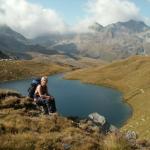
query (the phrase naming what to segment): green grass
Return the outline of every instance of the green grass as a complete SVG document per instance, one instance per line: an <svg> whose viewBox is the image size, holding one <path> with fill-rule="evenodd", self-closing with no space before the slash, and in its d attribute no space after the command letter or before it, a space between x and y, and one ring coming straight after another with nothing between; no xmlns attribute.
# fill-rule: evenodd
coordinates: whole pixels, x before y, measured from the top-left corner
<svg viewBox="0 0 150 150"><path fill-rule="evenodd" d="M39 76L55 74L55 73L62 72L66 71L68 68L67 66L61 66L53 63L47 62L37 62L32 60L30 61L0 61L0 82L1 82L9 80L16 80L20 79L27 78L34 76Z"/></svg>
<svg viewBox="0 0 150 150"><path fill-rule="evenodd" d="M138 134L141 139L150 139L150 107L150 99L149 101L150 95L150 57L139 56L135 56L128 59L112 63L112 64L104 66L105 67L98 67L80 70L75 71L67 74L65 78L68 79L75 79L80 80L83 82L94 84L107 86L115 88L123 92L125 101L129 103L133 109L133 115L124 126L121 131L134 130L138 133Z"/></svg>

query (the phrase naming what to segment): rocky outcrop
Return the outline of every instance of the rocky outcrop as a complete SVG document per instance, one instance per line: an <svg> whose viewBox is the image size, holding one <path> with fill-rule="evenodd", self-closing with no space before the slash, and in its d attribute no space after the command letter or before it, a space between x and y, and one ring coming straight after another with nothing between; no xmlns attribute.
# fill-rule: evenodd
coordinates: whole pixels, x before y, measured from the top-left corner
<svg viewBox="0 0 150 150"><path fill-rule="evenodd" d="M103 133L113 132L117 132L120 131L116 128L118 127L114 127L116 126L110 124L106 119L105 117L97 113L91 113L93 114L89 114L89 118L93 123L96 127L97 125Z"/></svg>

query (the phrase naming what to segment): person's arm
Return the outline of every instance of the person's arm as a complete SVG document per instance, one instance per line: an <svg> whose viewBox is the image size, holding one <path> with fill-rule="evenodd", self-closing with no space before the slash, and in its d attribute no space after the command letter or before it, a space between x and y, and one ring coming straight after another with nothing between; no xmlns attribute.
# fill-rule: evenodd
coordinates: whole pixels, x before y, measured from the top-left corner
<svg viewBox="0 0 150 150"><path fill-rule="evenodd" d="M41 98L44 98L46 96L42 95L41 90L41 85L38 85L37 90L38 93Z"/></svg>
<svg viewBox="0 0 150 150"><path fill-rule="evenodd" d="M48 87L46 85L46 94L47 96L51 96L48 91Z"/></svg>
<svg viewBox="0 0 150 150"><path fill-rule="evenodd" d="M47 86L46 89L46 96L47 94L46 98L51 99L55 98L50 94L49 95L48 88Z"/></svg>

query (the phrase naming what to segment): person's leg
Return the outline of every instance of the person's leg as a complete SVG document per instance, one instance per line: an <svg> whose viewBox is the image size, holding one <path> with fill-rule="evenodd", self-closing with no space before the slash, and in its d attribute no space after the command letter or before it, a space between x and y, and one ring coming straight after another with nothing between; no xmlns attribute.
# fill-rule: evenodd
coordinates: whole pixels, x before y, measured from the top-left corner
<svg viewBox="0 0 150 150"><path fill-rule="evenodd" d="M56 112L56 108L55 99L53 98L54 99L49 100L49 104L48 108L50 113L55 113Z"/></svg>
<svg viewBox="0 0 150 150"><path fill-rule="evenodd" d="M36 103L38 104L36 105L42 106L44 110L44 114L48 114L49 110L48 109L47 100L40 98L38 98Z"/></svg>

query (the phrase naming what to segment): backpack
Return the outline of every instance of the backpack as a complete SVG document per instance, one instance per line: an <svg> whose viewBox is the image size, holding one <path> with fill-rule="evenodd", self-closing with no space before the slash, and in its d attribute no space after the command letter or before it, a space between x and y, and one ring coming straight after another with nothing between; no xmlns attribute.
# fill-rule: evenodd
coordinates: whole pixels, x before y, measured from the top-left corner
<svg viewBox="0 0 150 150"><path fill-rule="evenodd" d="M38 79L33 79L29 88L28 89L28 95L30 98L34 98L34 94L37 86L40 84L41 78L36 78Z"/></svg>

